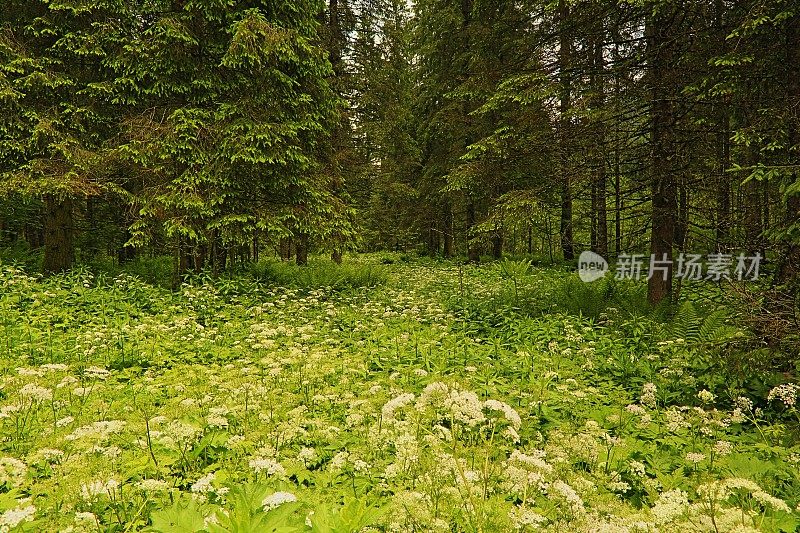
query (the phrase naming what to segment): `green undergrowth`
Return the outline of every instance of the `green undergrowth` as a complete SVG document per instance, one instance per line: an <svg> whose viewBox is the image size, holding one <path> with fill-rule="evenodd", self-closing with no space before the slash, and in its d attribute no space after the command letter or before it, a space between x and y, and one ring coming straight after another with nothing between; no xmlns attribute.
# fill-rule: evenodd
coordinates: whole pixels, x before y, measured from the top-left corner
<svg viewBox="0 0 800 533"><path fill-rule="evenodd" d="M467 265L443 261L386 260L386 255L349 257L341 267L316 259L302 268L272 261L235 276L197 275L173 291L132 273L82 269L45 279L6 264L0 265L0 432L0 522L22 531L176 531L479 532L532 531L795 531L800 499L797 386L790 376L767 369L739 371L729 361L749 354L752 340L727 312L693 301L660 314L634 302L639 286L610 282L578 286L575 274L562 267L544 268L505 264Z"/></svg>

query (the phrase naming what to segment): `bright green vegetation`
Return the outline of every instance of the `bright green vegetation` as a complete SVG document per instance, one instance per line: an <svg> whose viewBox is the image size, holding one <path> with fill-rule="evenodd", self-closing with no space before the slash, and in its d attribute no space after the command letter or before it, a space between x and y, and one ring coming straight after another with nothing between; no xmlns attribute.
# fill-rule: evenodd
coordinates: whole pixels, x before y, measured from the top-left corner
<svg viewBox="0 0 800 533"><path fill-rule="evenodd" d="M173 293L124 272L114 276L80 270L42 280L6 264L0 267L0 530L5 531L364 531L794 531L799 522L797 387L741 362L752 360L748 336L720 314L685 305L669 323L616 303L644 298L644 286L576 285L575 274L512 263L462 267L450 262L425 264L367 256L348 260L343 267L260 265L253 275L218 279L195 278Z"/></svg>

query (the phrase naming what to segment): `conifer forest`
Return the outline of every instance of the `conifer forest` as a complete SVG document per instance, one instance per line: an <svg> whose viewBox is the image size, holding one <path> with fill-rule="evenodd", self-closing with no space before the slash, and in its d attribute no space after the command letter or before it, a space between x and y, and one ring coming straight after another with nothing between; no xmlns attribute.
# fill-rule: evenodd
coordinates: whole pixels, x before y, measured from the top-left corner
<svg viewBox="0 0 800 533"><path fill-rule="evenodd" d="M792 533L800 531L800 0L0 0L0 533L568 533Z"/></svg>

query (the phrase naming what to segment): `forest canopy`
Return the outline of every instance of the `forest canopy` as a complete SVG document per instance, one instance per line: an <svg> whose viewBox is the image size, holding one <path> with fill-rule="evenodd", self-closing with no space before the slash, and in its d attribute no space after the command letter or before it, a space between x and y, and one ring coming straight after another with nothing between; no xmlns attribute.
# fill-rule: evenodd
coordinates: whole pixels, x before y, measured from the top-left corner
<svg viewBox="0 0 800 533"><path fill-rule="evenodd" d="M797 5L782 1L725 2L459 1L348 0L280 2L34 0L4 4L0 11L0 92L3 104L0 131L0 239L43 250L43 270L55 273L102 252L128 261L137 253L175 255L178 273L209 268L216 272L257 258L262 249L305 264L309 251L328 252L338 261L345 250L393 250L449 257L527 253L569 262L587 248L604 257L635 253L672 260L684 253L761 253L781 284L796 278L800 237L800 183L797 178L800 87ZM674 290L671 279L650 281L650 300L661 301Z"/></svg>

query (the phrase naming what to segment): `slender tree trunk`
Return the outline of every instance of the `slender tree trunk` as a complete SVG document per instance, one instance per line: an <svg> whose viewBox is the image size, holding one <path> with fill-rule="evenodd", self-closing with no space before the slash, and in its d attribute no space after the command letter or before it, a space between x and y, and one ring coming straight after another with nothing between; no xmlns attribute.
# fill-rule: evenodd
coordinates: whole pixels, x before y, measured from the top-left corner
<svg viewBox="0 0 800 533"><path fill-rule="evenodd" d="M292 242L291 238L281 238L279 242L279 249L280 257L282 261L290 261L292 256Z"/></svg>
<svg viewBox="0 0 800 533"><path fill-rule="evenodd" d="M623 206L621 180L621 148L620 118L614 118L614 220L615 254L618 258L622 251L622 212ZM620 96L622 93L622 82L623 78L621 65L620 44L621 39L619 25L615 24L611 26L613 34L614 46L613 50L614 72L614 100L616 108L620 107Z"/></svg>
<svg viewBox="0 0 800 533"><path fill-rule="evenodd" d="M787 179L787 185L796 184L800 178L796 169L800 162L800 104L800 14L795 13L787 23L786 46L787 53L786 64L787 95L786 102L788 118L787 130L788 144L787 157L789 165L793 165L794 169ZM795 282L795 291L800 291L798 285L798 273L800 273L800 240L795 236L786 239L782 244L783 251L777 277L779 282L784 283ZM800 225L800 193L796 192L787 198L785 220L785 226Z"/></svg>
<svg viewBox="0 0 800 533"><path fill-rule="evenodd" d="M718 174L716 182L716 226L715 231L716 249L721 252L727 249L729 245L729 238L731 214L731 185L727 170L730 166L730 142L731 134L729 105L725 99L718 103L719 109ZM718 43L717 47L718 55L723 56L727 51L727 32L724 25L725 4L723 0L715 0L714 4L715 16L715 30Z"/></svg>
<svg viewBox="0 0 800 533"><path fill-rule="evenodd" d="M560 224L561 246L564 259L570 262L574 257L574 250L572 216L572 196L568 149L569 129L569 112L571 105L570 67L572 42L569 27L569 9L566 0L559 0L558 8L560 29L559 30L559 63L560 83L559 152L561 193L561 215Z"/></svg>
<svg viewBox="0 0 800 533"><path fill-rule="evenodd" d="M498 259L502 258L503 242L503 236L498 232L492 236L492 255L494 259Z"/></svg>
<svg viewBox="0 0 800 533"><path fill-rule="evenodd" d="M306 233L300 233L297 240L296 247L296 264L300 266L305 266L308 262L308 257L309 235Z"/></svg>
<svg viewBox="0 0 800 533"><path fill-rule="evenodd" d="M469 198L467 208L467 226L466 231L468 260L475 263L479 262L480 256L478 248L472 237L472 229L476 222L476 208L472 199Z"/></svg>
<svg viewBox="0 0 800 533"><path fill-rule="evenodd" d="M446 204L444 216L443 239L443 253L444 257L449 258L453 257L454 251L454 238L453 231L454 233L452 206L449 201Z"/></svg>
<svg viewBox="0 0 800 533"><path fill-rule="evenodd" d="M651 179L652 221L650 249L652 257L666 267L664 271L657 270L648 280L648 299L650 303L657 304L671 297L672 289L673 270L670 264L673 259L673 247L675 235L677 212L675 161L675 103L677 79L674 64L676 59L675 48L676 31L674 27L677 7L664 5L648 19L646 28L649 63L649 74L652 87L651 133L652 175Z"/></svg>
<svg viewBox="0 0 800 533"><path fill-rule="evenodd" d="M592 106L595 116L593 147L593 203L595 238L593 250L602 256L606 257L608 252L608 233L606 199L607 190L606 157L606 134L605 117L603 111L605 107L605 74L604 46L605 30L602 17L598 17L593 40L591 44L591 64Z"/></svg>
<svg viewBox="0 0 800 533"><path fill-rule="evenodd" d="M528 223L527 234L527 251L528 255L532 255L533 251L533 228L532 223Z"/></svg>
<svg viewBox="0 0 800 533"><path fill-rule="evenodd" d="M689 194L685 176L683 177L678 188L678 213L675 234L675 245L678 251L682 253L686 251L686 246L688 237L689 219Z"/></svg>
<svg viewBox="0 0 800 533"><path fill-rule="evenodd" d="M44 216L44 252L43 271L48 274L62 272L70 269L74 262L74 249L73 204L71 199L60 199L49 195L44 198L45 211Z"/></svg>
<svg viewBox="0 0 800 533"><path fill-rule="evenodd" d="M181 277L190 270L191 264L191 245L184 236L179 237L178 256L178 276Z"/></svg>

